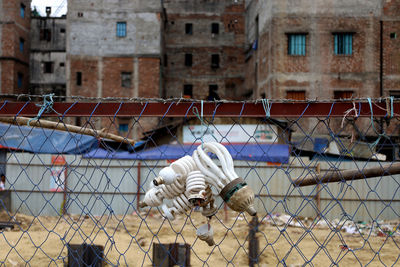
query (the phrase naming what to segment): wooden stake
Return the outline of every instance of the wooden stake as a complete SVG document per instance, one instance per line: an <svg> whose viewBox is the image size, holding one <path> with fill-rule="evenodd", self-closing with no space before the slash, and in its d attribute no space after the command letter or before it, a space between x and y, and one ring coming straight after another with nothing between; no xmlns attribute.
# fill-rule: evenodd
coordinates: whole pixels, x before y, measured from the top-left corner
<svg viewBox="0 0 400 267"><path fill-rule="evenodd" d="M102 138L114 140L115 141L132 145L136 144L134 140L126 138L113 134L104 132L104 128L100 131L68 124L61 122L56 122L44 120L40 119L41 120L31 120L31 118L23 117L0 117L0 122L2 122L19 125L27 125L29 121L29 126L35 127L39 127L58 130L71 132L85 135L89 135Z"/></svg>
<svg viewBox="0 0 400 267"><path fill-rule="evenodd" d="M360 170L359 169L330 171L313 176L314 175L309 175L303 178L299 178L293 181L294 184L298 186L303 186L314 185L322 183L329 183L345 181L352 180L357 180L371 178L388 176L393 175L400 174L400 162L395 162L397 163L387 164L382 166L378 166L364 169Z"/></svg>

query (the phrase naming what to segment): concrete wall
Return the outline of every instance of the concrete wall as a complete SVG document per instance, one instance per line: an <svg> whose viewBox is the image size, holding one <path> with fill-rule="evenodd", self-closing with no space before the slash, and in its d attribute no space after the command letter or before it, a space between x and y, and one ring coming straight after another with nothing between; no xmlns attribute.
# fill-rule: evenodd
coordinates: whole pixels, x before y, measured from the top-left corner
<svg viewBox="0 0 400 267"><path fill-rule="evenodd" d="M31 44L30 67L30 75L31 93L38 95L53 93L64 97L66 93L66 17L60 17L55 18L51 17L33 17L31 24ZM45 62L51 62L53 66L51 73L45 73Z"/></svg>
<svg viewBox="0 0 400 267"><path fill-rule="evenodd" d="M31 32L30 30L31 38L31 51L35 52L38 51L66 51L66 17L33 17L31 21ZM51 38L47 39L41 39L41 31L48 30L50 33Z"/></svg>
<svg viewBox="0 0 400 267"><path fill-rule="evenodd" d="M161 1L152 0L148 1L142 0L130 1L126 0L114 1L97 1L73 0L68 2L67 31L67 95L77 95L91 97L137 97L156 98L160 97L161 74L162 32L163 23ZM154 119L148 119L142 128L137 127L129 133L131 138L139 137L142 131L148 131L154 127ZM118 121L109 126L109 120L99 121L97 127L107 127L110 132L118 133ZM126 37L118 37L116 33L117 22L126 22ZM122 73L130 75L130 82L128 86L122 84ZM82 84L77 83L78 72L82 75ZM123 124L130 122L125 120Z"/></svg>
<svg viewBox="0 0 400 267"><path fill-rule="evenodd" d="M31 65L30 69L31 75L30 74L31 81L30 81L32 88L36 94L43 94L56 93L56 95L60 95L65 96L66 77L65 74L66 69L65 65L66 61L66 53L61 51L61 52L42 51L40 52L31 52ZM45 62L52 62L53 66L53 73L45 73L44 69Z"/></svg>
<svg viewBox="0 0 400 267"><path fill-rule="evenodd" d="M161 48L161 36L160 31L161 23L159 14L161 11L161 6L160 1L146 1L142 0L130 1L97 1L73 0L68 2L68 36L69 47L68 51L70 55L105 56L149 55L159 55ZM127 37L116 37L116 23L124 20L127 24ZM79 17L80 13L83 16Z"/></svg>
<svg viewBox="0 0 400 267"><path fill-rule="evenodd" d="M218 85L218 94L221 98L230 99L235 99L240 96L244 77L243 73L244 59L244 5L243 1L171 1L166 0L164 4L167 19L165 33L165 39L167 63L165 67L165 97L179 97L183 95L184 84L193 84L193 98L203 99L207 98L209 91L209 85ZM220 60L220 67L213 69L211 65L211 54L219 54ZM192 66L185 66L184 62L185 54L192 54ZM219 34L211 34L211 26L214 22L219 25ZM193 24L193 31L191 35L185 33L185 24Z"/></svg>

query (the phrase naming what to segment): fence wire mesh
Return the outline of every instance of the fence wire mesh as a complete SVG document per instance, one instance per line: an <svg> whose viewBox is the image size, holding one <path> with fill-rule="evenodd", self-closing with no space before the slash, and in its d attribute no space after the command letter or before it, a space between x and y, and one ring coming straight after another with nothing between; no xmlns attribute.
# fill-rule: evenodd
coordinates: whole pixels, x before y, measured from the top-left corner
<svg viewBox="0 0 400 267"><path fill-rule="evenodd" d="M270 101L247 102L157 101L144 100L132 106L125 102L94 102L54 103L49 99L39 105L29 102L4 102L0 104L0 167L5 188L0 193L0 266L34 266L54 265L83 266L103 263L112 266L168 266L172 265L213 266L322 266L349 265L392 266L399 265L400 246L400 176L398 144L400 125L396 111L400 111L400 104L393 100L359 100L355 102L326 102L277 103ZM218 211L210 220L203 215L200 207L191 207L184 213L175 215L173 220L166 217L163 207L143 207L146 193L154 188L153 181L162 169L184 155L192 155L196 148L208 142L218 142L226 147L233 159L235 171L255 193L256 217L230 210L213 188ZM210 246L196 236L196 231L207 222L212 227L214 244ZM165 200L167 207L172 207L175 203ZM164 246L158 244L187 244Z"/></svg>

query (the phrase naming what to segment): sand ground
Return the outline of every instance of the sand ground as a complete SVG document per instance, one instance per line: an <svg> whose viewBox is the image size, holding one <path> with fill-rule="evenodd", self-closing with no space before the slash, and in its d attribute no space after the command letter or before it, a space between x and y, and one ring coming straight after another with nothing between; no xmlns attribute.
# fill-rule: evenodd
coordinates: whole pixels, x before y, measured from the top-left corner
<svg viewBox="0 0 400 267"><path fill-rule="evenodd" d="M249 217L231 212L226 222L222 213L212 219L211 224L214 230L214 238L216 245L211 247L195 237L196 228L207 222L199 213L193 212L190 217L182 216L171 223L157 214L148 213L140 215L91 217L75 215L67 215L63 217L34 217L18 214L14 218L22 224L13 230L0 231L0 265L11 266L62 266L67 263L67 243L73 244L90 243L103 246L107 265L130 266L152 266L152 243L187 243L191 245L191 266L248 266L248 245ZM257 234L260 251L259 266L301 266L308 262L315 266L330 266L336 263L340 266L385 266L400 265L400 236L381 236L350 234L325 228L321 229L305 227L279 227L262 220ZM0 212L0 221L5 221L9 215ZM348 249L343 249L342 244L347 245Z"/></svg>

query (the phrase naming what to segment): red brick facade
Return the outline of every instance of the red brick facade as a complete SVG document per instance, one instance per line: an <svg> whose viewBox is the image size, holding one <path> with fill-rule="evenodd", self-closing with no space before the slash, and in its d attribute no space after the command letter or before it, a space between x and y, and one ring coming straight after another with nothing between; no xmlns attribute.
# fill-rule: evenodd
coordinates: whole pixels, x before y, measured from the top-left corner
<svg viewBox="0 0 400 267"><path fill-rule="evenodd" d="M164 34L166 59L165 66L165 82L164 97L179 97L185 95L184 86L188 85L192 87L192 98L205 99L209 98L209 87L213 87L220 98L229 99L239 99L243 93L244 71L245 12L244 3L228 1L224 0L214 4L215 8L206 5L199 1L186 1L177 4L172 1L164 1L166 13L168 18ZM191 55L191 64L185 65L185 54ZM187 24L192 24L192 33L187 33L185 29ZM217 62L212 63L212 55L217 55ZM213 25L217 25L217 33L212 32Z"/></svg>
<svg viewBox="0 0 400 267"><path fill-rule="evenodd" d="M11 0L4 0L0 3L2 11L2 15L0 18L1 43L0 44L0 77L1 81L0 86L0 92L3 94L14 94L29 93L29 47L30 41L30 0L17 1Z"/></svg>
<svg viewBox="0 0 400 267"><path fill-rule="evenodd" d="M380 27L379 20L375 18L320 18L311 25L309 17L297 18L278 17L272 19L269 29L261 34L258 43L258 48L247 62L246 83L246 88L255 90L254 99L263 96L274 99L285 98L288 91L297 90L306 91L306 99L334 99L334 92L342 90L353 91L353 97L379 97L379 75ZM334 51L334 33L349 33L353 35L352 51L351 55L336 55ZM288 55L288 35L293 33L301 33L306 35L306 44L305 55Z"/></svg>

